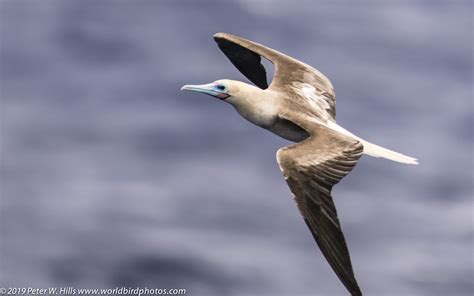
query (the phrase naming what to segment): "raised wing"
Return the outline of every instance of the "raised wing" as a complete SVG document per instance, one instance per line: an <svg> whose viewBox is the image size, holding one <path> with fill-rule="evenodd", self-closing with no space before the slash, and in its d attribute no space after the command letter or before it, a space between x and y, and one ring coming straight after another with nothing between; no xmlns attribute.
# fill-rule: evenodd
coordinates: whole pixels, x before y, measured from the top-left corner
<svg viewBox="0 0 474 296"><path fill-rule="evenodd" d="M257 86L262 89L267 89L268 85L266 75L266 71L264 67L261 63L261 56L258 54L248 49L230 41L226 39L222 38L214 37L219 47L229 59L235 67L251 81Z"/></svg>
<svg viewBox="0 0 474 296"><path fill-rule="evenodd" d="M316 69L304 63L270 48L246 39L233 35L225 33L216 33L214 38L219 47L239 71L257 86L263 89L268 87L265 68L261 63L261 56L272 62L275 68L275 73L272 81L269 87L292 92L295 85L308 85L314 87L317 95L327 103L327 109L328 113L335 117L335 95L333 87L329 79Z"/></svg>
<svg viewBox="0 0 474 296"><path fill-rule="evenodd" d="M363 146L357 141L322 126L318 125L312 129L312 136L302 142L280 149L277 153L277 160L285 178L293 194L298 207L313 236L326 259L339 278L352 295L362 295L354 276L349 253L331 194L332 187L351 171L363 153Z"/></svg>

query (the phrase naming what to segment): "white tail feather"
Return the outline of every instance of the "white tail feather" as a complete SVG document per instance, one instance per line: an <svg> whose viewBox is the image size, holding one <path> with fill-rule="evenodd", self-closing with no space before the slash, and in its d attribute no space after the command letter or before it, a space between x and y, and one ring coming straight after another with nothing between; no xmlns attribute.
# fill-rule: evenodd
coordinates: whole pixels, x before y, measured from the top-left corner
<svg viewBox="0 0 474 296"><path fill-rule="evenodd" d="M380 157L388 159L396 162L410 164L418 164L417 159L402 154L374 144L364 140L356 136L348 131L342 127L333 122L329 122L328 127L343 134L350 136L357 139L362 143L363 147L363 153L369 155L373 157Z"/></svg>
<svg viewBox="0 0 474 296"><path fill-rule="evenodd" d="M411 164L418 164L418 163L417 159L402 154L382 147L366 141L361 139L359 139L363 145L363 153L374 157L381 157L394 161L402 163Z"/></svg>

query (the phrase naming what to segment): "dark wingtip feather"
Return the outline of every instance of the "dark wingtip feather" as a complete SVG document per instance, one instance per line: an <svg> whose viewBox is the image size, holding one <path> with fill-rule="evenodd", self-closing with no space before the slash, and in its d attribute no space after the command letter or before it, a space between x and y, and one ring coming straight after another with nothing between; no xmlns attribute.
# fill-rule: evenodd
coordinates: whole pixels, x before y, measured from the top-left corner
<svg viewBox="0 0 474 296"><path fill-rule="evenodd" d="M222 51L228 58L237 69L246 77L257 86L262 89L267 89L268 87L266 72L264 67L261 63L261 57L256 53L238 44L227 39L225 33L216 33L213 37L218 46Z"/></svg>

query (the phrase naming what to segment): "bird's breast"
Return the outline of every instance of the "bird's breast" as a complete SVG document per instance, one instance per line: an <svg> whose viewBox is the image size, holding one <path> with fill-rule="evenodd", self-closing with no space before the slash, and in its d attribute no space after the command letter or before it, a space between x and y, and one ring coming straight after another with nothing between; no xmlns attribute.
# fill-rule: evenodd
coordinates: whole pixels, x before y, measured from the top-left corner
<svg viewBox="0 0 474 296"><path fill-rule="evenodd" d="M301 141L309 137L309 133L297 125L290 121L279 117L279 114L282 108L289 108L284 103L284 99L277 95L271 94L265 96L261 96L257 99L245 101L246 100L240 100L232 102L232 104L236 109L240 115L252 123L273 133L285 139L295 142Z"/></svg>
<svg viewBox="0 0 474 296"><path fill-rule="evenodd" d="M287 140L295 142L299 142L309 137L309 133L297 125L285 119L280 118L277 112L269 111L271 108L265 109L239 110L240 115L245 118L252 123L273 133Z"/></svg>
<svg viewBox="0 0 474 296"><path fill-rule="evenodd" d="M257 103L252 104L234 105L234 106L240 115L252 123L260 127L267 129L273 125L277 119L278 113L278 109L276 105L266 103L261 101Z"/></svg>

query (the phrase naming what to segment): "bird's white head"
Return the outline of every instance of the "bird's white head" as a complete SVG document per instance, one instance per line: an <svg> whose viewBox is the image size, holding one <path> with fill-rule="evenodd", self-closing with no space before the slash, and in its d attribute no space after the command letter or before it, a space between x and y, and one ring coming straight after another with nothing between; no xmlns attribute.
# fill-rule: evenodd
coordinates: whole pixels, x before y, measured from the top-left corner
<svg viewBox="0 0 474 296"><path fill-rule="evenodd" d="M276 113L274 101L272 98L272 93L268 90L263 90L255 86L238 81L225 79L223 80L218 80L212 83L201 85L187 85L180 88L183 90L188 90L202 93L213 96L232 105L236 109L239 114L251 122L259 126L268 126L273 120Z"/></svg>
<svg viewBox="0 0 474 296"><path fill-rule="evenodd" d="M244 101L250 97L252 97L252 94L256 92L261 91L260 89L251 85L238 81L226 79L222 79L211 83L200 85L186 85L181 88L181 90L185 90L198 92L213 96L219 99L227 102L233 105L238 102Z"/></svg>
<svg viewBox="0 0 474 296"><path fill-rule="evenodd" d="M181 88L181 90L185 90L198 92L213 96L221 100L224 100L231 96L233 92L233 86L229 82L231 81L225 80L219 80L214 82L206 84L200 85L186 85Z"/></svg>

